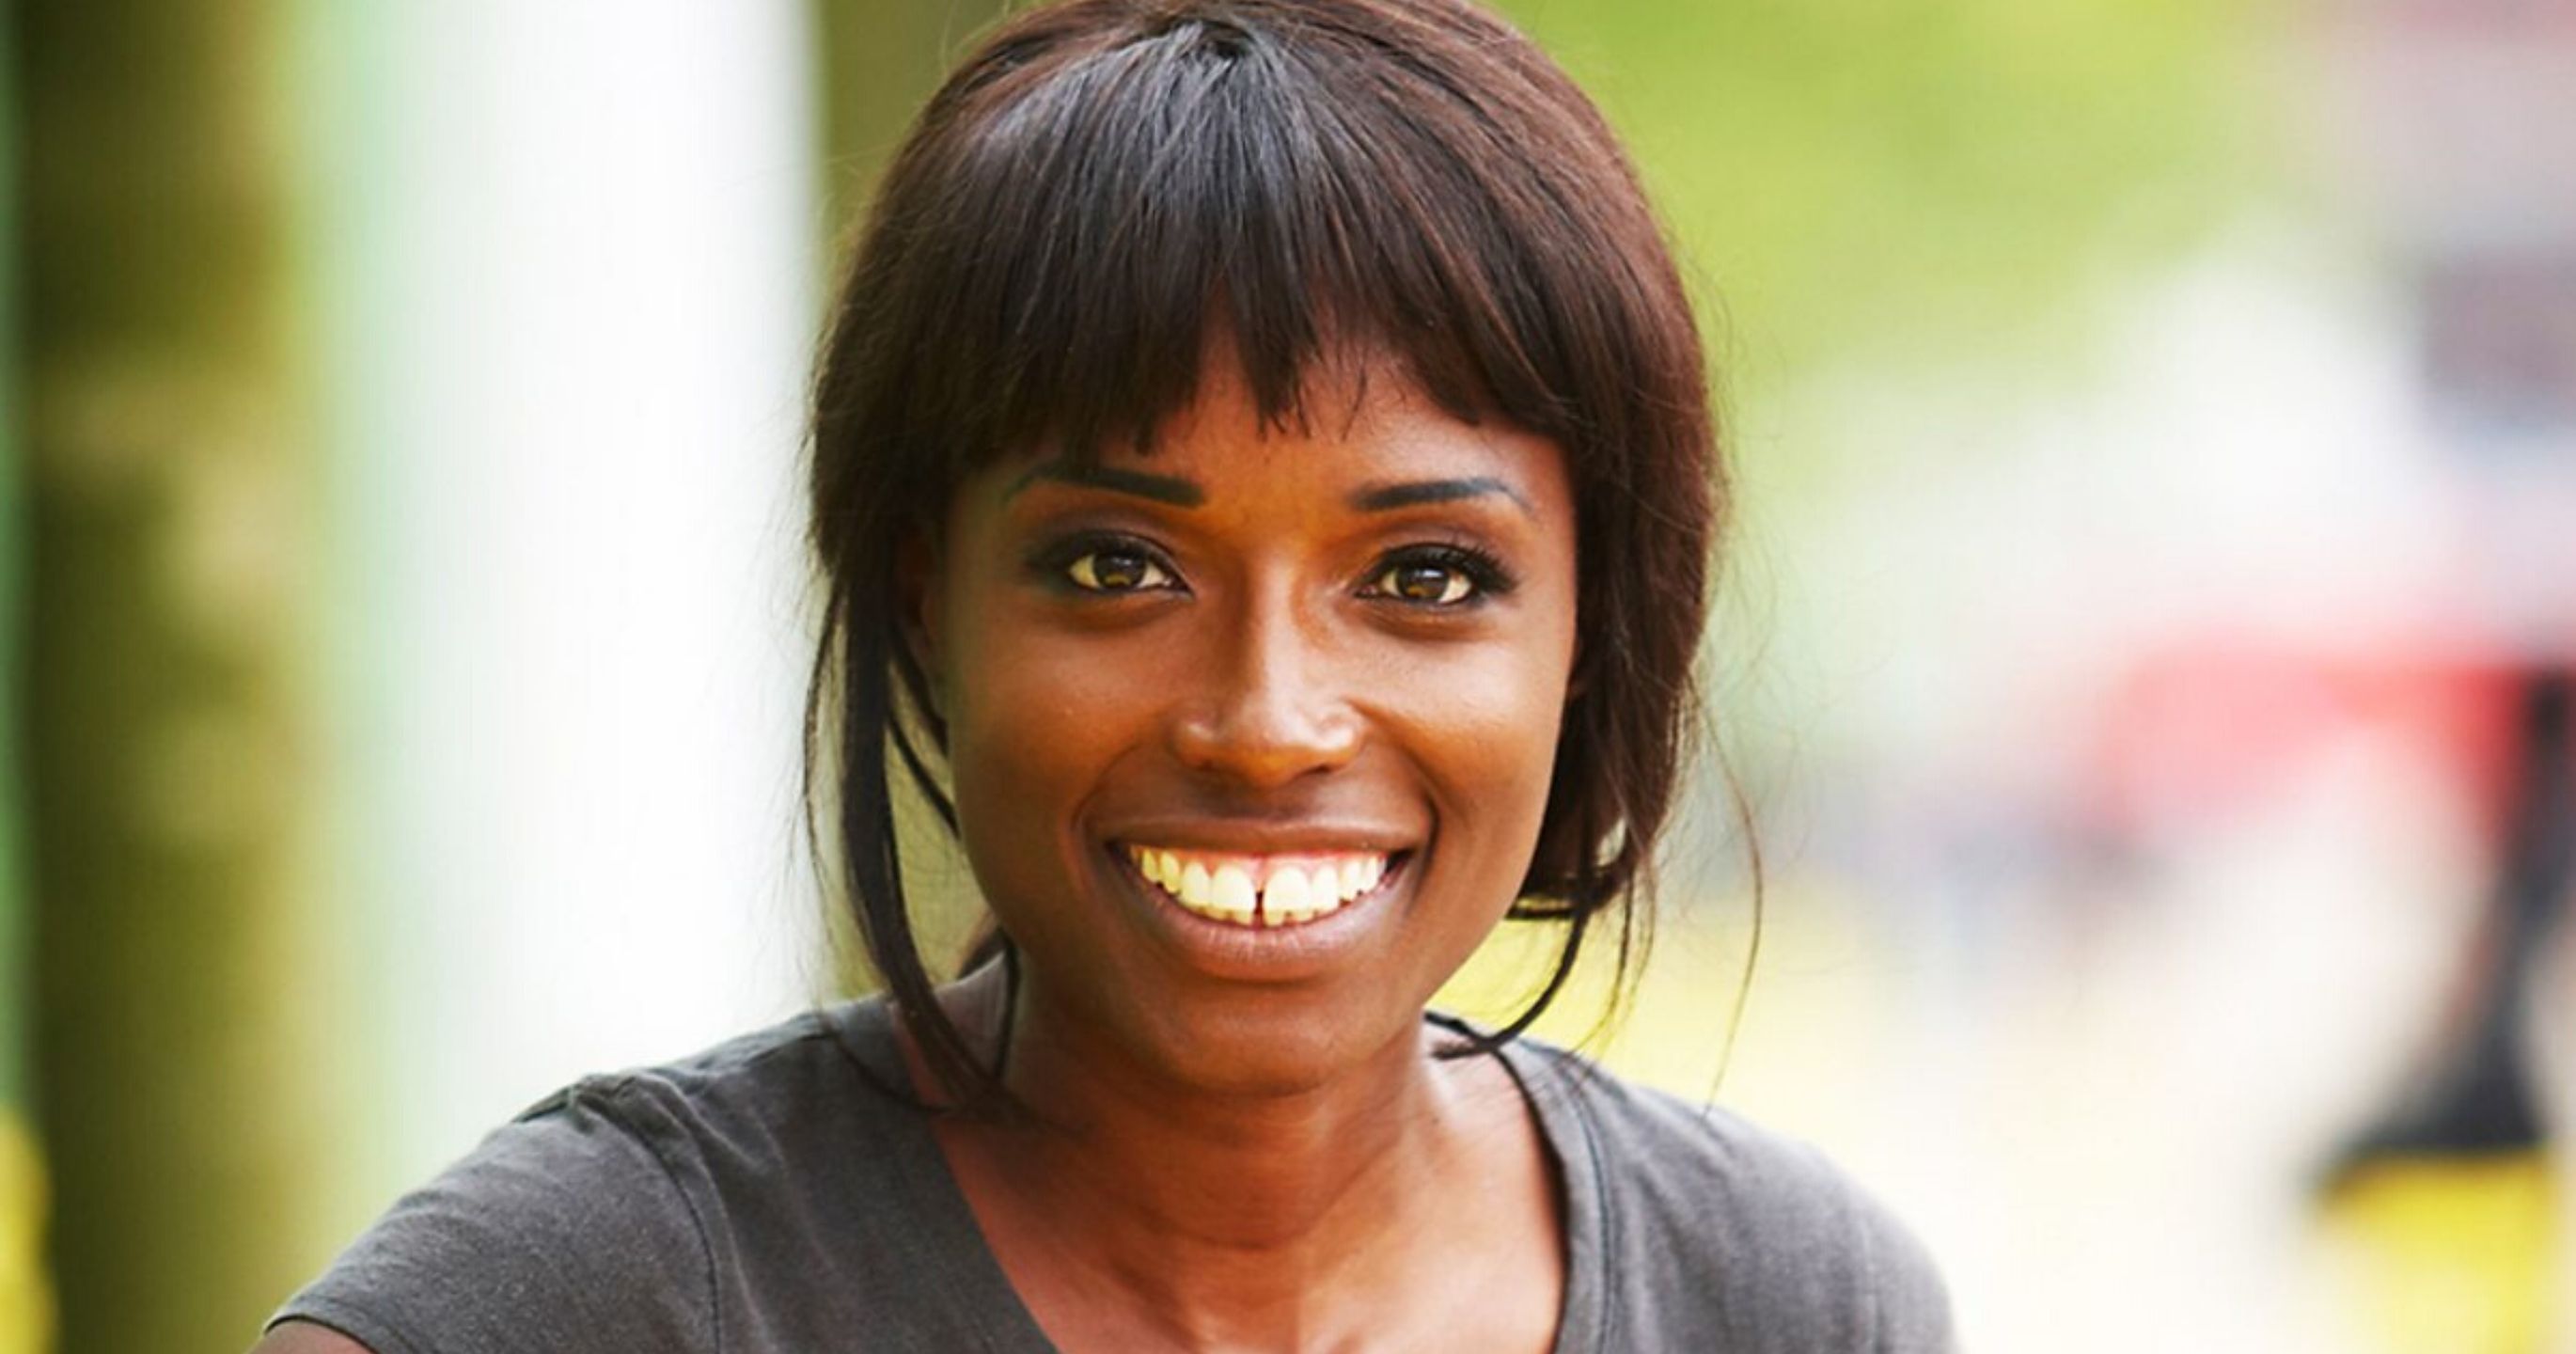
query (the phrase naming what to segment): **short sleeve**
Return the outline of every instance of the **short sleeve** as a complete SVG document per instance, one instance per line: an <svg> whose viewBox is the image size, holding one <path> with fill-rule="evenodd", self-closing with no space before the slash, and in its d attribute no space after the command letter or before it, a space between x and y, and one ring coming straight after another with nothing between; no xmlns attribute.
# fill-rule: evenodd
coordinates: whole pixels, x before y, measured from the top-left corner
<svg viewBox="0 0 2576 1354"><path fill-rule="evenodd" d="M585 1354L589 1352L716 1349L711 1250L667 1164L616 1115L613 1086L585 1083L554 1096L495 1133L428 1185L407 1195L270 1320L307 1320L338 1330L381 1354Z"/></svg>
<svg viewBox="0 0 2576 1354"><path fill-rule="evenodd" d="M1875 1199L1856 1193L1852 1199L1866 1271L1864 1286L1872 1309L1870 1354L1946 1354L1955 1349L1955 1334L1947 1291L1933 1259L1918 1238Z"/></svg>
<svg viewBox="0 0 2576 1354"><path fill-rule="evenodd" d="M1896 1214L1812 1147L1731 1119L1717 1130L1731 1138L1739 1184L1725 1194L1748 1227L1727 1245L1735 1274L1758 1279L1758 1292L1739 1287L1732 1297L1762 1336L1761 1349L1849 1349L1859 1354L1952 1354L1956 1347L1946 1288L1926 1247Z"/></svg>
<svg viewBox="0 0 2576 1354"><path fill-rule="evenodd" d="M1812 1147L1766 1130L1729 1112L1628 1084L1546 1049L1534 1102L1566 1128L1552 1131L1567 1180L1570 1237L1578 1254L1591 1252L1603 1291L1601 1335L1578 1348L1601 1351L1722 1349L1750 1354L1949 1354L1956 1348L1946 1290L1927 1251L1897 1216Z"/></svg>

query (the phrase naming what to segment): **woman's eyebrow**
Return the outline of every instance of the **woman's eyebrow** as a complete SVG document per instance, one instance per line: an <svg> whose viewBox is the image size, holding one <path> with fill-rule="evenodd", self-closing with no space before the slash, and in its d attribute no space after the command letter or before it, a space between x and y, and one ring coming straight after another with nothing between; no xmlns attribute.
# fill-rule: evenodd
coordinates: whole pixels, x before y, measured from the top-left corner
<svg viewBox="0 0 2576 1354"><path fill-rule="evenodd" d="M1001 498L1005 504L1031 484L1041 479L1129 494L1184 508L1195 508L1205 504L1205 489L1189 479L1096 465L1079 465L1060 460L1051 460L1029 470L1007 488Z"/></svg>
<svg viewBox="0 0 2576 1354"><path fill-rule="evenodd" d="M1492 495L1506 497L1529 515L1536 516L1535 509L1525 497L1503 480L1493 477L1469 477L1465 478L1412 481L1367 486L1353 493L1348 500L1353 509L1364 511L1384 511L1423 504L1449 502Z"/></svg>

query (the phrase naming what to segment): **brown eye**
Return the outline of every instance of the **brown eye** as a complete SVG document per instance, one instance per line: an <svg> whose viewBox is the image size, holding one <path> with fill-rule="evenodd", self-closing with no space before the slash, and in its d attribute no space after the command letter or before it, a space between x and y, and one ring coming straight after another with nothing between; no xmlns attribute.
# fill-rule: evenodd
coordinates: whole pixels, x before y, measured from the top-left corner
<svg viewBox="0 0 2576 1354"><path fill-rule="evenodd" d="M1379 559L1360 594L1430 611L1465 610L1512 592L1516 579L1493 554L1465 545L1425 543L1400 550Z"/></svg>
<svg viewBox="0 0 2576 1354"><path fill-rule="evenodd" d="M1406 564L1386 571L1386 592L1409 602L1430 602L1434 605L1443 605L1463 599L1476 585L1460 572L1435 564Z"/></svg>
<svg viewBox="0 0 2576 1354"><path fill-rule="evenodd" d="M1464 569L1441 563L1414 561L1392 565L1376 578L1371 590L1381 595L1404 601L1433 606L1453 605L1464 600L1474 592L1476 585Z"/></svg>
<svg viewBox="0 0 2576 1354"><path fill-rule="evenodd" d="M1148 556L1136 551L1120 549L1091 550L1073 559L1066 567L1066 574L1078 588L1098 592L1129 592L1167 587L1172 582L1169 573Z"/></svg>

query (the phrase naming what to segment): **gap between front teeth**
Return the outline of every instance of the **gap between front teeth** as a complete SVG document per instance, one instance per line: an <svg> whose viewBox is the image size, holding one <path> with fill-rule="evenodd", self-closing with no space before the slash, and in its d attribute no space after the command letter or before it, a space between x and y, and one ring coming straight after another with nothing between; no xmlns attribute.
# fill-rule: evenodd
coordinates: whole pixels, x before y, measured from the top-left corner
<svg viewBox="0 0 2576 1354"><path fill-rule="evenodd" d="M1386 856L1372 852L1298 858L1315 863L1266 865L1258 858L1200 858L1154 847L1129 847L1128 854L1140 873L1187 909L1210 918L1242 925L1288 926L1326 916L1376 887L1385 874Z"/></svg>

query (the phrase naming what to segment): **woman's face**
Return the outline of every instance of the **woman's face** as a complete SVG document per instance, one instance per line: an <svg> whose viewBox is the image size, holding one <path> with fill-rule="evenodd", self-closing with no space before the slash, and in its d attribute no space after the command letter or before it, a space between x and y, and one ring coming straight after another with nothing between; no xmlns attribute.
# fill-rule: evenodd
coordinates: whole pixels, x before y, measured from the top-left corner
<svg viewBox="0 0 2576 1354"><path fill-rule="evenodd" d="M938 684L964 846L981 888L1024 959L1022 1038L1073 1042L1191 1087L1244 1092L1297 1090L1417 1038L1420 1011L1514 901L1541 823L1575 644L1575 523L1566 469L1554 444L1505 427L1461 425L1383 369L1357 398L1324 392L1311 431L1263 430L1231 360L1217 359L1198 403L1170 424L1150 454L1117 449L1088 474L1038 455L1006 459L963 485L919 582L920 641Z"/></svg>

